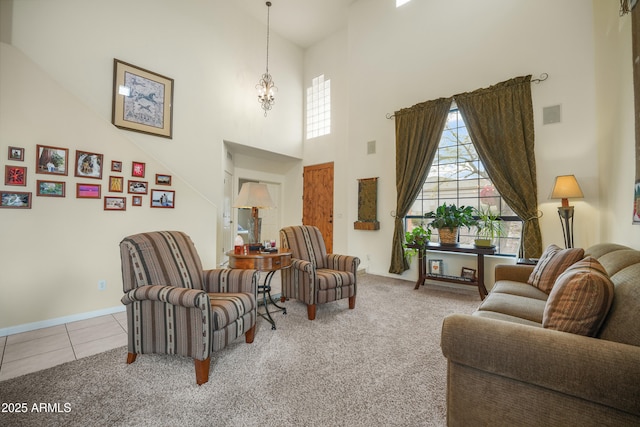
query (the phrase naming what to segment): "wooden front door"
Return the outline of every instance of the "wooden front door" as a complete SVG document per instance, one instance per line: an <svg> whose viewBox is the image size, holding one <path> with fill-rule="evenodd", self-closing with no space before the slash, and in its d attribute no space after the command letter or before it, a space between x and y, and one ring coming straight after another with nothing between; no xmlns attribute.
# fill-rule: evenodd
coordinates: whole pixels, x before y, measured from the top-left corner
<svg viewBox="0 0 640 427"><path fill-rule="evenodd" d="M304 225L312 225L318 227L322 234L327 249L327 253L333 253L333 199L334 177L334 167L333 162L304 167L303 183L303 216L302 221Z"/></svg>

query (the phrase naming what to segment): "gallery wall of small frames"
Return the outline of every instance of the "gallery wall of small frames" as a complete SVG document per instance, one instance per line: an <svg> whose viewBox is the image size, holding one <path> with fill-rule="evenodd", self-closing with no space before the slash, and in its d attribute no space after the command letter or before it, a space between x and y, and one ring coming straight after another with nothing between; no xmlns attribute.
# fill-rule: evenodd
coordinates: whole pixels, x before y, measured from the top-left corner
<svg viewBox="0 0 640 427"><path fill-rule="evenodd" d="M75 199L95 199L102 200L102 209L106 211L126 211L129 200L131 208L147 206L154 208L171 209L175 207L175 191L171 189L172 177L167 174L155 174L155 179L152 184L160 188L150 188L145 162L136 161L124 162L120 160L111 160L107 164L103 154L80 150L75 151L75 155L70 158L70 150L66 148L36 144L34 156L35 162L34 168L35 176L31 176L29 167L25 161L25 147L8 146L7 161L4 166L4 187L0 192L0 208L23 209L31 209L33 202L33 192L23 191L34 178L36 186L35 197L52 197L63 198L67 197L67 185L75 187ZM67 178L71 176L78 178L70 182Z"/></svg>

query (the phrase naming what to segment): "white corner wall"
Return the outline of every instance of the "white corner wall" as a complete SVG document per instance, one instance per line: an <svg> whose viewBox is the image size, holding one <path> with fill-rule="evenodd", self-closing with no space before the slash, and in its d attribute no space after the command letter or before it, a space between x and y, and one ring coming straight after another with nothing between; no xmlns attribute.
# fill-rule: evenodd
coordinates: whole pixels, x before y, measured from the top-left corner
<svg viewBox="0 0 640 427"><path fill-rule="evenodd" d="M363 267L373 274L388 274L393 226L392 213L396 207L395 170L395 121L384 118L386 114L428 100L482 88L520 75L549 73L548 81L532 85L535 126L538 191L543 246L553 243L564 243L557 213L559 201L547 199L556 175L576 174L585 195L584 200L573 200L576 209L575 228L575 245L585 247L600 242L605 234L613 234L600 228L610 226L601 220L600 183L610 179L602 174L598 153L600 148L597 126L599 84L609 83L597 80L594 64L600 63L595 50L593 4L579 0L556 1L542 0L537 2L494 0L483 1L463 0L457 3L454 14L449 1L411 2L399 8L387 0L356 1L351 7L347 35L339 34L320 43L307 51L305 59L305 79L329 72L334 86L344 85L349 91L332 99L334 110L348 111L346 115L334 116L337 129L347 129L346 137L340 132L311 143L305 142L305 164L325 162L329 152L338 160L346 155L345 180L337 190L335 212L345 212L348 252L361 257ZM357 218L357 179L378 176L378 217L381 223L380 231L353 230L352 222ZM560 104L562 114L560 124L542 125L542 108ZM619 6L618 2L600 0L600 8L615 16ZM366 153L366 141L376 141L377 151L374 155ZM624 137L619 142L628 157L632 142ZM620 154L608 167L608 173L617 168L624 155ZM416 274L415 266L402 276L414 281ZM631 202L630 194L620 198L619 204ZM622 180L621 172L616 172L615 181ZM611 235L620 240L622 232ZM494 262L510 262L501 257ZM632 87L626 82L621 89Z"/></svg>
<svg viewBox="0 0 640 427"><path fill-rule="evenodd" d="M25 161L5 161L1 163L27 167L27 187L3 186L2 191L30 192L32 196L32 209L0 209L0 272L0 336L46 325L59 319L68 319L94 312L121 310L122 284L119 243L127 235L145 231L175 229L184 231L192 237L206 268L215 267L216 241L216 227L217 207L177 175L173 175L171 187L157 187L154 180L156 173L171 174L170 170L157 159L141 150L119 131L58 84L17 49L0 42L0 153L6 156L9 145L25 148ZM74 164L76 149L104 154L102 180L75 177L72 169L67 176L36 174L36 144L69 148L69 163ZM131 161L146 163L145 181L149 181L149 187L175 190L175 209L150 208L150 195L143 195L143 206L132 207L130 194L109 192L108 181L110 175L131 179ZM102 196L125 196L127 205L126 211L103 211L103 200L76 199L76 183L100 184ZM36 180L53 180L66 182L66 198L36 197ZM123 173L110 172L111 160L123 161ZM106 280L106 291L97 290L99 280Z"/></svg>

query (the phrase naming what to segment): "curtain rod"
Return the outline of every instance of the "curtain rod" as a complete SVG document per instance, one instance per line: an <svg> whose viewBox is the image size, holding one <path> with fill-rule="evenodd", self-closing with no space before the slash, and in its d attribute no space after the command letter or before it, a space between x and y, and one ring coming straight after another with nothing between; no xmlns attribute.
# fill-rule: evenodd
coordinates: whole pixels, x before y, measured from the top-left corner
<svg viewBox="0 0 640 427"><path fill-rule="evenodd" d="M531 79L530 83L534 83L538 84L548 79L549 76L548 73L541 73L539 77L535 79ZM392 114L388 113L384 116L388 119L391 119L395 117L395 114Z"/></svg>

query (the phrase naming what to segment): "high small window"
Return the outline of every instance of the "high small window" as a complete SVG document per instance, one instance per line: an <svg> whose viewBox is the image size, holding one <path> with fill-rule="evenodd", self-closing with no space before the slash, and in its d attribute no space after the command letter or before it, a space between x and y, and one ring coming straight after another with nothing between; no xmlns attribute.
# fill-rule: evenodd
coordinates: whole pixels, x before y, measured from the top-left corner
<svg viewBox="0 0 640 427"><path fill-rule="evenodd" d="M330 80L325 78L324 74L312 79L312 85L307 90L306 137L309 139L325 135L330 134L331 130L331 113Z"/></svg>
<svg viewBox="0 0 640 427"><path fill-rule="evenodd" d="M517 255L522 228L522 221L504 201L493 185L477 153L462 117L457 109L452 109L448 116L446 125L428 175L422 188L405 219L405 227L408 232L422 222L429 222L423 218L424 213L433 211L443 203L470 206L496 214L504 221L505 236L496 241L496 254ZM473 244L476 231L472 226L471 231L461 227L459 239L460 243Z"/></svg>
<svg viewBox="0 0 640 427"><path fill-rule="evenodd" d="M397 8L409 2L411 0L396 0L396 8Z"/></svg>

